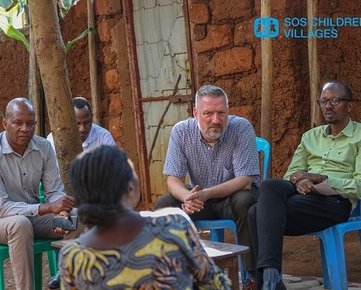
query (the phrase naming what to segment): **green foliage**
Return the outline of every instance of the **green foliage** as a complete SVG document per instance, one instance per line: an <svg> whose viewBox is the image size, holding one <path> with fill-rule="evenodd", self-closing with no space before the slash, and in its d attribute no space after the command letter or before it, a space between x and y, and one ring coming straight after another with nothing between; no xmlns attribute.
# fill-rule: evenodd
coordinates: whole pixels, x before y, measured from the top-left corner
<svg viewBox="0 0 361 290"><path fill-rule="evenodd" d="M17 3L17 1L9 0L0 0L0 7L2 8L6 11L7 11L14 7Z"/></svg>
<svg viewBox="0 0 361 290"><path fill-rule="evenodd" d="M96 29L94 28L87 28L76 37L72 40L68 41L66 45L65 44L65 49L66 53L72 48L77 41L88 35L88 33L95 33L96 31Z"/></svg>
<svg viewBox="0 0 361 290"><path fill-rule="evenodd" d="M4 9L6 11L13 9L17 4L21 12L24 8L26 4L27 6L27 0L0 0L0 7Z"/></svg>
<svg viewBox="0 0 361 290"><path fill-rule="evenodd" d="M0 0L0 28L8 37L13 38L22 42L28 51L30 45L28 40L23 33L14 27L14 21L18 13L23 9L21 5L25 4L25 0L21 1Z"/></svg>
<svg viewBox="0 0 361 290"><path fill-rule="evenodd" d="M57 0L58 5L61 17L63 18L70 9L72 6L76 5L79 0Z"/></svg>
<svg viewBox="0 0 361 290"><path fill-rule="evenodd" d="M13 22L14 16L16 15L21 8L20 6L21 6L20 2L18 3L14 3L16 2L9 3L9 0L0 0L0 30L2 30L8 37L13 38L22 42L28 51L30 45L28 40L22 32L15 28L14 29ZM2 6L6 4L8 9L8 10ZM7 3L4 2L7 1Z"/></svg>
<svg viewBox="0 0 361 290"><path fill-rule="evenodd" d="M61 0L59 1L61 5L64 9L68 11L68 10L78 2L78 0Z"/></svg>
<svg viewBox="0 0 361 290"><path fill-rule="evenodd" d="M16 29L10 24L3 21L1 17L0 19L0 27L8 37L13 38L22 42L28 51L29 51L30 45L28 40L23 33Z"/></svg>
<svg viewBox="0 0 361 290"><path fill-rule="evenodd" d="M28 51L30 45L28 40L25 35L13 26L13 16L23 12L27 4L27 0L0 0L0 29L9 37L13 38L22 42ZM57 0L57 4L59 8L60 13L63 18L72 6L76 5L79 0ZM68 42L65 47L67 53L74 45L77 41L84 37L89 33L94 33L96 30L93 28L88 28L81 33L74 39ZM49 0L38 0L41 1L51 1Z"/></svg>

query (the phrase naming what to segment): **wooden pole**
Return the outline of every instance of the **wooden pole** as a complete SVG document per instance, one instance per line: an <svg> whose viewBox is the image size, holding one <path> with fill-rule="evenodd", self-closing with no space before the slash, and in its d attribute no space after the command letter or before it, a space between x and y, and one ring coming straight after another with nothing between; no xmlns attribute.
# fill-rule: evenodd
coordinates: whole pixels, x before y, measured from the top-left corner
<svg viewBox="0 0 361 290"><path fill-rule="evenodd" d="M137 62L133 20L133 10L132 1L123 0L122 2L124 9L125 22L126 26L127 42L128 52L130 61L131 81L131 85L133 101L133 105L136 122L136 130L137 150L139 158L139 175L141 182L141 203L147 207L152 203L151 194L149 169L147 155L143 114L142 105L140 101L140 97L141 93L140 86L137 80L139 80L139 74Z"/></svg>
<svg viewBox="0 0 361 290"><path fill-rule="evenodd" d="M308 38L308 52L309 68L310 90L311 119L311 127L317 126L321 124L321 118L320 111L316 103L318 97L319 81L320 76L319 70L317 48L317 39L312 37ZM317 0L307 0L307 9L308 19L316 17L317 11ZM309 31L312 27L308 26Z"/></svg>
<svg viewBox="0 0 361 290"><path fill-rule="evenodd" d="M272 128L272 87L273 73L272 50L272 42L271 38L262 38L261 41L262 70L262 91L261 114L261 136L265 138L271 142ZM271 0L261 0L261 17L271 17Z"/></svg>
<svg viewBox="0 0 361 290"><path fill-rule="evenodd" d="M91 99L93 114L93 119L95 123L100 124L101 122L101 116L100 101L98 97L97 90L97 74L96 51L96 47L95 34L92 32L88 32L88 49L89 57L90 79L91 95ZM94 0L87 0L87 8L88 28L93 28L95 27L94 4Z"/></svg>

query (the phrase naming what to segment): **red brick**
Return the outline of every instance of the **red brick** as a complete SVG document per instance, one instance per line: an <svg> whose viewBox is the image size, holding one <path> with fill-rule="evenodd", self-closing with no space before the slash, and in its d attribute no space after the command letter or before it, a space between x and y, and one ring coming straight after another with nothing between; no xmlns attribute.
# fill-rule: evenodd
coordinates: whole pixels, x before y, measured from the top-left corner
<svg viewBox="0 0 361 290"><path fill-rule="evenodd" d="M111 133L113 137L118 143L121 142L121 129L122 125L121 120L121 116L118 116L114 117L109 117L109 125L108 129Z"/></svg>
<svg viewBox="0 0 361 290"><path fill-rule="evenodd" d="M250 20L244 21L240 23L235 26L234 35L234 42L235 46L242 46L246 44L247 43L252 43L256 41L260 41L259 39L254 36L253 28L254 18Z"/></svg>
<svg viewBox="0 0 361 290"><path fill-rule="evenodd" d="M99 22L98 22L97 26L97 30L99 38L101 42L109 42L111 39L111 35L110 31L111 27L111 23L107 20L103 20Z"/></svg>
<svg viewBox="0 0 361 290"><path fill-rule="evenodd" d="M245 77L241 78L238 79L235 85L235 91L237 94L237 99L244 99L243 104L246 102L247 105L251 103L248 102L254 101L261 98L261 75L259 74L252 74Z"/></svg>
<svg viewBox="0 0 361 290"><path fill-rule="evenodd" d="M205 38L206 36L206 25L195 25L193 30L194 36L195 41L199 41Z"/></svg>
<svg viewBox="0 0 361 290"><path fill-rule="evenodd" d="M121 13L121 1L119 0L98 0L93 2L95 2L95 13L98 15L108 15L112 14Z"/></svg>
<svg viewBox="0 0 361 290"><path fill-rule="evenodd" d="M191 4L189 10L190 21L194 23L195 24L203 24L208 23L209 19L209 13L207 5L206 5L202 3L193 3L195 4Z"/></svg>
<svg viewBox="0 0 361 290"><path fill-rule="evenodd" d="M118 70L116 69L113 69L106 71L105 76L105 85L108 90L120 89L119 88L119 81Z"/></svg>
<svg viewBox="0 0 361 290"><path fill-rule="evenodd" d="M210 5L212 12L212 20L219 20L239 18L243 16L249 15L250 11L253 7L253 5L252 0L230 0L226 1L218 0L215 0L211 1Z"/></svg>
<svg viewBox="0 0 361 290"><path fill-rule="evenodd" d="M83 17L87 17L87 6L86 1L79 1L73 8L72 6L72 10L74 10L74 12L77 18ZM71 11L70 12L71 14Z"/></svg>
<svg viewBox="0 0 361 290"><path fill-rule="evenodd" d="M216 76L226 75L243 72L247 71L253 68L254 64L254 59L253 52L252 48L248 46L249 47L236 47L228 50L217 52L212 59L213 66L213 70Z"/></svg>
<svg viewBox="0 0 361 290"><path fill-rule="evenodd" d="M114 93L109 95L109 99L110 101L108 111L109 109L109 116L119 116L122 111L122 101L119 93Z"/></svg>
<svg viewBox="0 0 361 290"><path fill-rule="evenodd" d="M219 26L215 25L211 25L207 26L207 35L203 40L196 42L195 43L195 50L199 53L212 50L226 46L230 44L231 44L233 37L231 27L231 26L227 24Z"/></svg>
<svg viewBox="0 0 361 290"><path fill-rule="evenodd" d="M256 17L260 17L261 11L261 1L255 1L255 5L254 9L257 14L255 15L259 15Z"/></svg>
<svg viewBox="0 0 361 290"><path fill-rule="evenodd" d="M210 59L208 55L204 54L199 54L196 59L198 67L198 69L196 69L196 73L198 73L199 81L201 84L203 81L209 81L209 77L211 74L212 69Z"/></svg>
<svg viewBox="0 0 361 290"><path fill-rule="evenodd" d="M228 95L229 101L230 103L234 99L235 95L234 96L235 84L235 80L232 78L228 78L226 79L222 78L218 78L215 82L214 84L217 86L221 87L226 93Z"/></svg>
<svg viewBox="0 0 361 290"><path fill-rule="evenodd" d="M235 107L231 107L230 110L230 114L239 116L243 117L247 119L251 119L254 110L254 106L239 106Z"/></svg>
<svg viewBox="0 0 361 290"><path fill-rule="evenodd" d="M102 49L103 54L104 58L104 65L109 66L107 65L111 66L117 61L117 57L115 52L112 51L111 47L108 46L104 46Z"/></svg>
<svg viewBox="0 0 361 290"><path fill-rule="evenodd" d="M255 50L254 48L255 54L255 66L257 69L261 69L262 65L262 61L261 48L261 41L260 41L255 44Z"/></svg>

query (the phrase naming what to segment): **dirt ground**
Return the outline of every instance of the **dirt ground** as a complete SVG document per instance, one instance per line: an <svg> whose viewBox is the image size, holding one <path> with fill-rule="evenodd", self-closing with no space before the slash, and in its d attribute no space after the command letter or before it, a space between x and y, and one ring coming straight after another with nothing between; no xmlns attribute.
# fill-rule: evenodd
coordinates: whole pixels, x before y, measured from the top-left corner
<svg viewBox="0 0 361 290"><path fill-rule="evenodd" d="M286 237L284 244L284 258L283 273L301 276L311 276L322 277L320 254L320 250L318 238L310 236L303 236L299 237ZM349 281L356 282L361 282L361 244L356 233L352 233L347 235L346 236L346 253L348 277ZM6 289L11 290L15 289L14 282L9 261L6 261L5 273ZM44 255L43 264L43 289L48 289L46 286L49 280L49 273L46 255Z"/></svg>
<svg viewBox="0 0 361 290"><path fill-rule="evenodd" d="M322 277L322 272L320 256L320 249L318 237L308 236L303 236L301 237L286 237L284 245L284 258L283 273L302 276L311 276ZM361 282L361 244L356 232L346 235L345 243L348 280L354 282Z"/></svg>

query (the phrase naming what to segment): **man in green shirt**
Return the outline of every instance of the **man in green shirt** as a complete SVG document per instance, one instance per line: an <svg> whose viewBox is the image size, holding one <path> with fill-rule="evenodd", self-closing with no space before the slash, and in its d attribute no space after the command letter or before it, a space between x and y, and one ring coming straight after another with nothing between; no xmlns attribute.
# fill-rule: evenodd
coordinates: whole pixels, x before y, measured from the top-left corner
<svg viewBox="0 0 361 290"><path fill-rule="evenodd" d="M303 135L300 143L295 152L290 165L283 179L274 179L263 182L260 189L260 195L257 202L248 212L248 218L252 242L254 246L259 276L257 280L258 288L264 290L285 289L281 279L283 235L297 236L322 230L333 225L347 220L352 209L361 197L361 124L350 120L349 115L352 109L352 95L350 89L340 81L330 81L324 85L320 98L318 102L327 125L320 126L310 130Z"/></svg>

